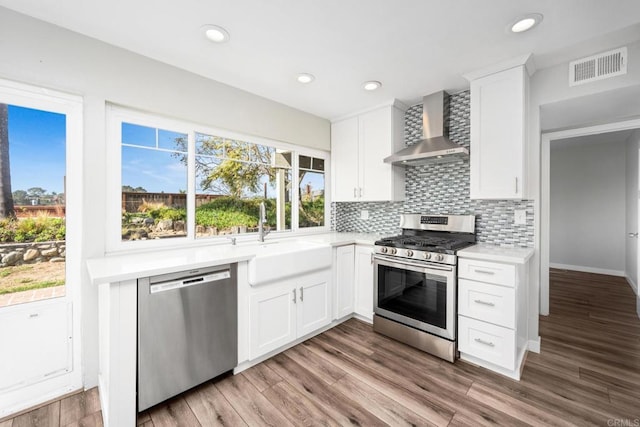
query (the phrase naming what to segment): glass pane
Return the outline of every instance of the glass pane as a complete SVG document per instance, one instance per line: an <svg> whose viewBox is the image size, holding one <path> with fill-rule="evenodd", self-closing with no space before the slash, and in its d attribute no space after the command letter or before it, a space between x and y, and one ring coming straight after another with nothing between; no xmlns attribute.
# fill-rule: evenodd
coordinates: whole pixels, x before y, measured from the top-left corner
<svg viewBox="0 0 640 427"><path fill-rule="evenodd" d="M187 173L186 156L178 153L172 153L151 149L122 146L122 241L140 240L186 236L186 203Z"/></svg>
<svg viewBox="0 0 640 427"><path fill-rule="evenodd" d="M9 195L0 206L0 255L3 265L0 269L0 307L57 297L65 296L66 235L65 220L66 214L65 199L66 147L66 115L5 104L0 104L0 176L10 178L0 182L1 187L9 187Z"/></svg>
<svg viewBox="0 0 640 427"><path fill-rule="evenodd" d="M313 162L312 169L318 171L324 171L325 169L325 163L324 159L317 158L313 158Z"/></svg>
<svg viewBox="0 0 640 427"><path fill-rule="evenodd" d="M122 143L126 144L149 147L156 147L156 130L157 129L123 122L121 127L122 133Z"/></svg>
<svg viewBox="0 0 640 427"><path fill-rule="evenodd" d="M224 138L198 133L195 134L196 148L196 154L207 155L217 157L224 157Z"/></svg>
<svg viewBox="0 0 640 427"><path fill-rule="evenodd" d="M267 222L266 227L272 230L288 230L291 226L291 170L282 168L276 169L261 163L218 159L207 156L196 156L196 237L207 237L219 235L258 232L259 204L264 200L267 212Z"/></svg>
<svg viewBox="0 0 640 427"><path fill-rule="evenodd" d="M299 156L299 167L302 169L311 169L311 157L307 156Z"/></svg>
<svg viewBox="0 0 640 427"><path fill-rule="evenodd" d="M187 134L164 130L159 129L158 132L158 147L165 149L178 151L186 153L188 148L187 146L188 138Z"/></svg>
<svg viewBox="0 0 640 427"><path fill-rule="evenodd" d="M299 206L299 227L302 228L324 226L325 222L325 201L324 192L325 186L324 173L300 170Z"/></svg>

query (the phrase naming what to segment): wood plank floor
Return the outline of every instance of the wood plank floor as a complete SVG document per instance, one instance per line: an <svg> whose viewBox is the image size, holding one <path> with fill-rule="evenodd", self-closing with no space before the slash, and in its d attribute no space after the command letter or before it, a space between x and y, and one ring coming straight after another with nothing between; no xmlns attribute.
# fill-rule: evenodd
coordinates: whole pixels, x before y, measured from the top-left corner
<svg viewBox="0 0 640 427"><path fill-rule="evenodd" d="M228 376L205 384L140 414L138 424L147 427L216 425L237 426L361 425L468 426L493 425L568 425L587 426L638 425L640 421L640 321L636 315L635 296L624 279L594 274L551 270L550 316L540 318L541 354L529 353L521 381L517 382L461 361L451 364L374 333L369 325L353 319L278 355L236 376ZM0 427L35 426L102 425L95 404L97 393L95 389L0 423Z"/></svg>

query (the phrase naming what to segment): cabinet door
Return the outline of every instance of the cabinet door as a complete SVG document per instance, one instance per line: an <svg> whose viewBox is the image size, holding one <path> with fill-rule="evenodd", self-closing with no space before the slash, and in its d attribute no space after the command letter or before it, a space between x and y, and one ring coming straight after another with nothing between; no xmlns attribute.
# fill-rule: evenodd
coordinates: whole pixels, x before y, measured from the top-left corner
<svg viewBox="0 0 640 427"><path fill-rule="evenodd" d="M306 283L298 287L297 328L297 337L303 336L329 324L331 320L330 287L330 272L316 275Z"/></svg>
<svg viewBox="0 0 640 427"><path fill-rule="evenodd" d="M294 296L293 288L289 285L273 285L261 292L256 293L251 296L251 307L250 314L251 334L250 338L251 346L251 360L289 343L296 338L296 305L293 300Z"/></svg>
<svg viewBox="0 0 640 427"><path fill-rule="evenodd" d="M354 266L354 245L349 245L336 248L335 260L334 299L334 318L338 319L351 314L354 312L354 275L355 271Z"/></svg>
<svg viewBox="0 0 640 427"><path fill-rule="evenodd" d="M394 169L390 164L383 162L384 158L392 154L393 150L392 137L392 108L388 107L362 114L359 118L359 127L360 143L359 147L360 161L358 195L360 201L370 201L393 200Z"/></svg>
<svg viewBox="0 0 640 427"><path fill-rule="evenodd" d="M331 163L333 172L332 177L332 195L333 201L339 202L352 201L356 200L358 193L358 164L359 160L358 155L358 118L354 117L333 123L331 127Z"/></svg>
<svg viewBox="0 0 640 427"><path fill-rule="evenodd" d="M355 283L356 287L355 304L355 312L364 317L371 320L373 319L373 302L374 280L374 274L372 260L372 248L367 246L356 246L355 251Z"/></svg>
<svg viewBox="0 0 640 427"><path fill-rule="evenodd" d="M523 195L523 172L524 158L526 91L526 72L523 66L510 69L471 81L471 130L470 179L471 183L470 194L472 199L521 199Z"/></svg>

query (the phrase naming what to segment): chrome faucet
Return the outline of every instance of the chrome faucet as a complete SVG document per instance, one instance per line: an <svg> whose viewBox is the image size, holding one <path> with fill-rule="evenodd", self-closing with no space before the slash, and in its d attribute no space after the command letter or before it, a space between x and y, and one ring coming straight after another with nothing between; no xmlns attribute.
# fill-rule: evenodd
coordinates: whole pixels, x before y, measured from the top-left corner
<svg viewBox="0 0 640 427"><path fill-rule="evenodd" d="M268 234L270 230L266 230L264 226L267 222L266 213L266 208L264 202L261 202L259 206L260 208L259 218L258 225L258 239L260 242L264 242L264 237Z"/></svg>

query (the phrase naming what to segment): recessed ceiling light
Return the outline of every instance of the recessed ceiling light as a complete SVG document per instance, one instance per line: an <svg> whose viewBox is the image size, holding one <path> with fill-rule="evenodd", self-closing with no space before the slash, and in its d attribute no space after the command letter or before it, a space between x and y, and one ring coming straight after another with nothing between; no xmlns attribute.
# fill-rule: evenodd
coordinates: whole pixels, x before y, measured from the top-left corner
<svg viewBox="0 0 640 427"><path fill-rule="evenodd" d="M201 29L209 40L216 43L223 43L229 41L230 37L229 33L223 28L219 26L215 25L204 25Z"/></svg>
<svg viewBox="0 0 640 427"><path fill-rule="evenodd" d="M381 87L382 86L381 82L377 81L368 81L363 84L363 86L364 90L371 91L373 91Z"/></svg>
<svg viewBox="0 0 640 427"><path fill-rule="evenodd" d="M510 30L515 33L519 33L524 32L531 29L540 23L543 19L543 15L536 13L532 13L520 17L510 26Z"/></svg>
<svg viewBox="0 0 640 427"><path fill-rule="evenodd" d="M301 73L297 75L297 78L296 78L299 83L306 84L310 83L315 80L315 78L312 74L306 73Z"/></svg>

